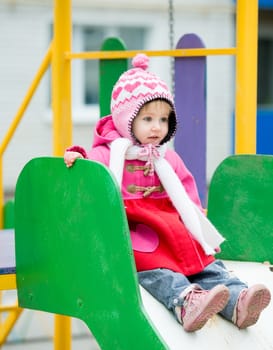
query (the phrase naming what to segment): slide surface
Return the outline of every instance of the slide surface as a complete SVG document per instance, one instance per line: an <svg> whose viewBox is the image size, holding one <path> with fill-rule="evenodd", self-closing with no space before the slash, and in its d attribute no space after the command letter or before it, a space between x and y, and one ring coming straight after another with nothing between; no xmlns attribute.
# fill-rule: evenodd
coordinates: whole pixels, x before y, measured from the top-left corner
<svg viewBox="0 0 273 350"><path fill-rule="evenodd" d="M260 350L266 350L273 349L273 330L272 326L273 306L272 300L267 310L265 309L257 323L245 330L240 330L231 323L227 321L220 316L215 316L199 331L192 333L185 332L182 327L165 307L154 299L154 298L141 287L141 293L145 309L153 323L171 350L176 350L189 348L192 350L196 349L209 350L219 349L224 350L237 349ZM273 273L268 265L260 263L229 261L224 261L229 270L232 271L239 277L250 285L257 283L262 283L266 284L273 295Z"/></svg>

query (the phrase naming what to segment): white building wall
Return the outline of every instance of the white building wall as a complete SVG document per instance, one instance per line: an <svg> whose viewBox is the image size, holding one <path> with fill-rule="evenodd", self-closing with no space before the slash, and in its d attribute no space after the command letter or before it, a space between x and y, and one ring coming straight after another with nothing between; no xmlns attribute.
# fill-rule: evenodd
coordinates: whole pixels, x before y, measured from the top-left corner
<svg viewBox="0 0 273 350"><path fill-rule="evenodd" d="M16 2L2 2L0 6L0 50L1 54L0 61L0 92L0 110L1 115L0 134L1 141L9 128L14 117L30 85L45 54L49 43L49 24L52 19L52 10L49 6L21 5L16 5ZM27 161L34 157L51 153L51 131L49 127L45 122L45 113L48 97L48 77L44 77L42 83L34 96L32 101L4 155L3 168L4 187L7 192L13 191L19 172Z"/></svg>
<svg viewBox="0 0 273 350"><path fill-rule="evenodd" d="M43 0L38 1L24 0L0 0L0 7L0 131L0 141L2 141L11 123L48 47L50 39L50 27L53 17L53 1ZM98 0L73 0L73 24L93 24L144 25L150 28L146 44L147 49L169 49L168 22L168 0L140 0L131 2L123 0L110 1ZM207 101L208 123L207 131L208 137L207 147L208 157L208 180L218 163L231 152L231 119L234 107L234 59L230 57L209 57L207 75ZM19 172L27 161L35 156L52 155L52 133L49 114L49 73L43 79L12 141L8 147L4 157L4 170L3 177L6 194L13 192ZM183 34L194 32L201 37L207 47L229 47L234 46L234 11L233 0L174 0L174 42L176 43ZM92 135L92 122L88 118L74 123L74 143L90 148ZM166 58L151 58L151 69L157 73L170 84L170 60ZM73 92L81 88L74 79ZM73 116L78 113L77 106L73 104ZM73 46L78 46L74 39ZM80 62L73 62L73 67Z"/></svg>

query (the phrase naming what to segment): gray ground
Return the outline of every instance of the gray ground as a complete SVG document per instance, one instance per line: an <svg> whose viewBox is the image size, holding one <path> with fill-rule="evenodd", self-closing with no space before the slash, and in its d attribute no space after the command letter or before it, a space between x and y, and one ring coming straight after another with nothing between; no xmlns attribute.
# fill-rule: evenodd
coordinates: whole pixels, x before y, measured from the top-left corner
<svg viewBox="0 0 273 350"><path fill-rule="evenodd" d="M54 315L43 312L24 310L14 327L6 342L0 349L3 350L50 350L54 349L53 334L54 336ZM100 350L100 349L95 340L83 322L76 319L72 319L72 350ZM3 292L1 305L10 305L14 304L17 298L15 291L10 291L6 292ZM3 320L5 318L5 314L1 316Z"/></svg>

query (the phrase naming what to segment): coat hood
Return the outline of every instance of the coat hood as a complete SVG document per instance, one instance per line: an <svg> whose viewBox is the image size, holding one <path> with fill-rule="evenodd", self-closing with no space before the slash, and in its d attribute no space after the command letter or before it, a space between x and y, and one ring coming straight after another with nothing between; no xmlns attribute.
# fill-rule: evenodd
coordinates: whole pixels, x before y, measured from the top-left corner
<svg viewBox="0 0 273 350"><path fill-rule="evenodd" d="M116 130L111 114L100 119L97 123L94 130L93 147L95 147L101 145L109 144L110 143L116 139L122 137L118 132L117 130Z"/></svg>

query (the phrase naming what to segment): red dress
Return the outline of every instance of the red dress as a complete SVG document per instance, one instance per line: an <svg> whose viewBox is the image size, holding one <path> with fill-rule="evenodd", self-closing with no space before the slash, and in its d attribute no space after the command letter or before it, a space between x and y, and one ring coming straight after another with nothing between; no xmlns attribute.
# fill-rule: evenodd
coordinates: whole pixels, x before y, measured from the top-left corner
<svg viewBox="0 0 273 350"><path fill-rule="evenodd" d="M137 231L138 225L141 224L140 228L141 234L146 225L151 238L154 243L150 243L145 251L134 246L134 240L133 243L134 254L137 270L140 271L161 268L166 268L183 274L187 276L195 274L202 271L207 265L214 261L214 257L211 255L207 256L201 246L189 233L171 202L168 198L155 199L151 198L146 198L142 199L125 200L125 206L130 229L133 232ZM149 236L146 238L149 240ZM158 241L156 238L158 235Z"/></svg>

